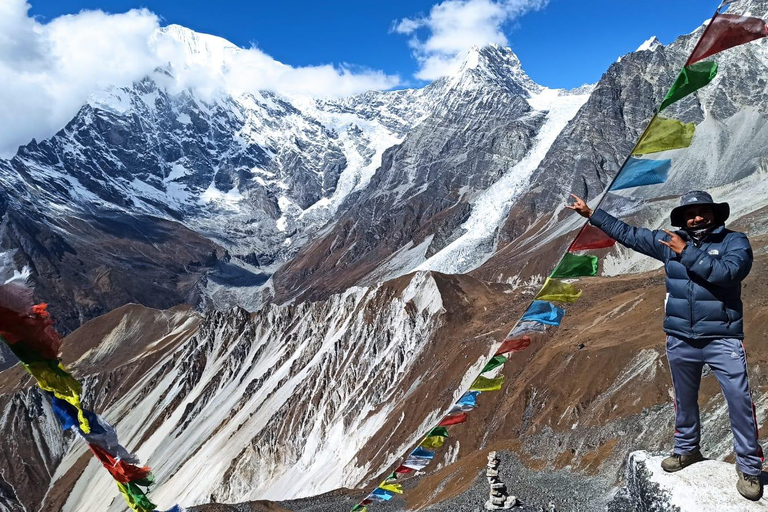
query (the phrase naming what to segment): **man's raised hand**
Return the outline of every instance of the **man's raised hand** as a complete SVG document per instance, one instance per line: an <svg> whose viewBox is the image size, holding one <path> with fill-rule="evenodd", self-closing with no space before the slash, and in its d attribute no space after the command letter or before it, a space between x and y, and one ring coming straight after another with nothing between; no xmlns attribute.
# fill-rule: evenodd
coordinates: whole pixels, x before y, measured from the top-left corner
<svg viewBox="0 0 768 512"><path fill-rule="evenodd" d="M681 254L686 245L685 241L681 237L675 233L665 229L664 232L670 236L670 241L665 241L659 238L658 242L670 248L674 252L679 255Z"/></svg>
<svg viewBox="0 0 768 512"><path fill-rule="evenodd" d="M574 194L570 194L575 200L574 204L570 205L566 205L566 207L575 211L580 215L586 218L592 217L593 210L589 208L585 201L579 197Z"/></svg>

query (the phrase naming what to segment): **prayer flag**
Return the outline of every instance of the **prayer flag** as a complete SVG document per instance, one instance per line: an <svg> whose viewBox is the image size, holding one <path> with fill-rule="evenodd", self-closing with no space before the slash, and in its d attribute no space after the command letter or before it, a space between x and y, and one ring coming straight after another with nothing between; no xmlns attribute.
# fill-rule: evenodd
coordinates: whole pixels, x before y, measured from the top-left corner
<svg viewBox="0 0 768 512"><path fill-rule="evenodd" d="M539 332L546 332L547 326L538 321L530 320L525 320L519 322L506 337L509 338L513 338L520 337L528 333Z"/></svg>
<svg viewBox="0 0 768 512"><path fill-rule="evenodd" d="M442 447L446 439L445 437L439 436L428 436L420 445L419 447L436 449Z"/></svg>
<svg viewBox="0 0 768 512"><path fill-rule="evenodd" d="M385 480L385 482L395 481L398 479L397 474L396 472L392 472Z"/></svg>
<svg viewBox="0 0 768 512"><path fill-rule="evenodd" d="M425 459L429 459L431 460L434 456L434 452L425 449L421 447L418 447L410 453L409 457Z"/></svg>
<svg viewBox="0 0 768 512"><path fill-rule="evenodd" d="M469 391L462 396L458 401L457 404L464 405L469 405L475 408L476 404L476 398L481 393L477 392Z"/></svg>
<svg viewBox="0 0 768 512"><path fill-rule="evenodd" d="M504 376L502 374L501 376L491 379L480 376L474 381L469 390L476 391L496 391L500 390L503 384L504 380Z"/></svg>
<svg viewBox="0 0 768 512"><path fill-rule="evenodd" d="M508 359L502 355L495 355L485 366L481 372L481 373L485 373L493 370L503 365Z"/></svg>
<svg viewBox="0 0 768 512"><path fill-rule="evenodd" d="M403 465L400 465L399 467L395 469L395 473L402 474L406 474L414 472L415 471L411 468L407 467Z"/></svg>
<svg viewBox="0 0 768 512"><path fill-rule="evenodd" d="M671 165L671 160L667 159L661 160L649 160L633 158L630 157L618 176L610 187L611 191L635 187L662 183L666 182Z"/></svg>
<svg viewBox="0 0 768 512"><path fill-rule="evenodd" d="M364 505L360 504L358 504L353 507L351 512L365 512L368 510L367 509Z"/></svg>
<svg viewBox="0 0 768 512"><path fill-rule="evenodd" d="M663 110L668 106L710 83L716 75L718 66L716 62L699 62L683 68L662 102L659 111Z"/></svg>
<svg viewBox="0 0 768 512"><path fill-rule="evenodd" d="M379 501L388 501L393 498L394 494L388 491L381 488L375 488L369 496L369 498Z"/></svg>
<svg viewBox="0 0 768 512"><path fill-rule="evenodd" d="M438 436L449 437L448 431L447 428L440 426L433 428L429 435L432 436Z"/></svg>
<svg viewBox="0 0 768 512"><path fill-rule="evenodd" d="M535 300L524 314L522 319L523 321L527 320L536 321L544 324L557 326L559 325L565 313L565 310L554 305L549 302L542 300Z"/></svg>
<svg viewBox="0 0 768 512"><path fill-rule="evenodd" d="M531 340L529 336L525 336L520 338L513 338L505 339L496 354L499 355L514 352L520 351L524 350L530 346Z"/></svg>
<svg viewBox="0 0 768 512"><path fill-rule="evenodd" d="M45 304L35 305L29 313L23 314L0 306L0 334L10 346L20 344L38 354L40 358L53 360L58 359L58 354L61 342L61 338L54 328ZM21 362L26 362L23 358Z"/></svg>
<svg viewBox="0 0 768 512"><path fill-rule="evenodd" d="M686 67L714 54L745 43L768 36L768 27L762 19L731 14L718 14L712 21L703 37L686 63Z"/></svg>
<svg viewBox="0 0 768 512"><path fill-rule="evenodd" d="M571 245L568 250L573 251L592 250L596 249L609 248L615 245L616 241L610 237L600 229L591 225L586 224Z"/></svg>
<svg viewBox="0 0 768 512"><path fill-rule="evenodd" d="M45 391L53 393L55 397L65 401L75 407L78 412L78 418L81 430L86 433L90 433L90 427L82 409L80 401L80 394L82 390L80 382L70 375L58 361L54 360L32 362L22 364L25 368L37 381L39 387Z"/></svg>
<svg viewBox="0 0 768 512"><path fill-rule="evenodd" d="M431 459L413 458L408 458L403 464L404 467L414 470L418 471L424 469L429 463Z"/></svg>
<svg viewBox="0 0 768 512"><path fill-rule="evenodd" d="M465 422L468 416L466 413L461 413L456 415L447 416L440 422L439 426L449 426L459 424Z"/></svg>
<svg viewBox="0 0 768 512"><path fill-rule="evenodd" d="M656 116L652 120L645 132L632 153L632 155L638 155L649 154L664 151L683 148L690 146L695 130L695 125L692 123L684 123L680 121Z"/></svg>
<svg viewBox="0 0 768 512"><path fill-rule="evenodd" d="M379 488L393 493L399 494L403 494L402 485L400 484L384 484L379 486Z"/></svg>
<svg viewBox="0 0 768 512"><path fill-rule="evenodd" d="M88 445L96 457L102 464L117 482L125 484L131 483L148 486L154 481L151 471L149 467L140 467L127 463L122 460L117 460L100 447L93 445Z"/></svg>
<svg viewBox="0 0 768 512"><path fill-rule="evenodd" d="M547 278L543 287L536 297L536 299L545 301L564 302L568 303L576 301L582 294L581 290L570 284L551 278Z"/></svg>
<svg viewBox="0 0 768 512"><path fill-rule="evenodd" d="M596 276L598 268L598 257L591 255L578 255L567 252L563 257L558 265L551 275L552 278L573 278L587 276Z"/></svg>
<svg viewBox="0 0 768 512"><path fill-rule="evenodd" d="M124 484L117 481L117 486L130 508L137 512L153 512L156 507L147 497L143 491L134 483L130 483Z"/></svg>

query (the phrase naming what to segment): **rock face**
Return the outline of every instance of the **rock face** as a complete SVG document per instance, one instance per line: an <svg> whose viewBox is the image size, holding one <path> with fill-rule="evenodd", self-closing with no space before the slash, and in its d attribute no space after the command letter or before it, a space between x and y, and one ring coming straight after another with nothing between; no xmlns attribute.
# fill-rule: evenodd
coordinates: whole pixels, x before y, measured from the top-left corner
<svg viewBox="0 0 768 512"><path fill-rule="evenodd" d="M736 489L737 476L734 465L714 460L706 460L675 473L665 473L660 466L663 455L652 455L642 450L629 455L626 470L626 486L621 489L613 503L608 506L609 512L616 512L640 510L651 510L661 512L711 512L734 511L747 512L768 510L768 506L763 501L753 502L743 499Z"/></svg>

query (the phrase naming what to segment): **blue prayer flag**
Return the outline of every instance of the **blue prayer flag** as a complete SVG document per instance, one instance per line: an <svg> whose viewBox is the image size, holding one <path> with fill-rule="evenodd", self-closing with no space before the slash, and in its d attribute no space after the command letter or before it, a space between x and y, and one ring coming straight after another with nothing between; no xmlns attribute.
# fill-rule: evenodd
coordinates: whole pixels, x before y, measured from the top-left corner
<svg viewBox="0 0 768 512"><path fill-rule="evenodd" d="M663 160L653 160L633 158L629 158L627 162L616 179L611 186L609 190L618 190L635 187L662 183L666 182L671 166L671 160L667 159Z"/></svg>
<svg viewBox="0 0 768 512"><path fill-rule="evenodd" d="M464 406L469 406L473 407L476 406L476 397L481 393L478 391L471 391L466 393L458 400L457 404Z"/></svg>
<svg viewBox="0 0 768 512"><path fill-rule="evenodd" d="M435 453L426 449L422 447L417 447L414 451L410 453L409 457L423 458L428 459L432 459Z"/></svg>
<svg viewBox="0 0 768 512"><path fill-rule="evenodd" d="M381 488L377 488L368 496L374 499L378 499L383 501L387 501L391 500L394 494Z"/></svg>
<svg viewBox="0 0 768 512"><path fill-rule="evenodd" d="M560 323L565 313L564 309L560 308L549 302L540 300L534 300L532 304L525 313L522 318L522 321L536 321L545 324L558 326Z"/></svg>

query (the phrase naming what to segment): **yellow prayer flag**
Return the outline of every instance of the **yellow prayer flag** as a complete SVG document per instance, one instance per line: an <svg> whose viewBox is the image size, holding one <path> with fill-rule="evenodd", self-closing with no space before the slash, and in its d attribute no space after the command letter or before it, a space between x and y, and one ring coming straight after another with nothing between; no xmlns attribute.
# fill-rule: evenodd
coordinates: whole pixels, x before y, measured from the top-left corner
<svg viewBox="0 0 768 512"><path fill-rule="evenodd" d="M565 303L575 302L581 295L582 291L570 284L548 277L543 287L535 299L540 300L554 302L567 302Z"/></svg>
<svg viewBox="0 0 768 512"><path fill-rule="evenodd" d="M685 148L691 145L695 130L695 125L692 123L684 123L680 121L656 116L651 122L645 133L632 153L632 155L641 155L655 153L675 149Z"/></svg>
<svg viewBox="0 0 768 512"><path fill-rule="evenodd" d="M383 484L379 486L379 488L398 494L403 494L402 485L400 484Z"/></svg>
<svg viewBox="0 0 768 512"><path fill-rule="evenodd" d="M431 448L433 449L442 447L444 443L446 438L441 436L429 436L422 442L420 446L424 448Z"/></svg>
<svg viewBox="0 0 768 512"><path fill-rule="evenodd" d="M504 380L504 376L502 375L495 378L488 378L480 376L475 380L471 386L469 391L496 391L500 390L503 384Z"/></svg>
<svg viewBox="0 0 768 512"><path fill-rule="evenodd" d="M70 374L66 370L60 363L57 366L54 361L41 361L37 362L23 363L24 367L37 381L39 387L45 391L52 392L56 398L66 401L78 410L78 417L81 430L86 434L90 433L90 427L87 419L84 414L80 400L82 389L81 383Z"/></svg>

